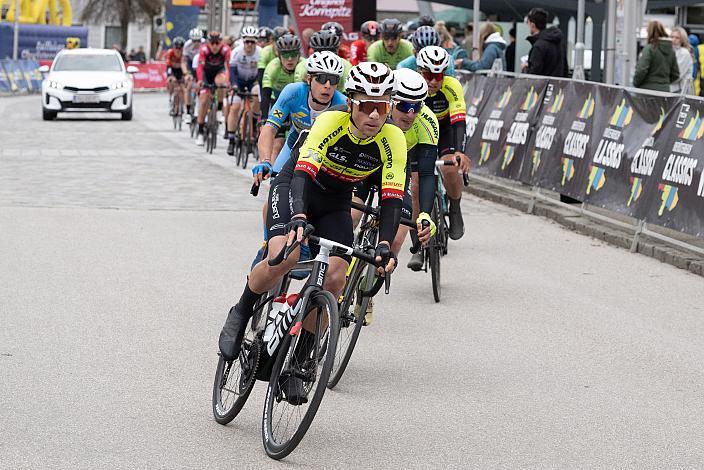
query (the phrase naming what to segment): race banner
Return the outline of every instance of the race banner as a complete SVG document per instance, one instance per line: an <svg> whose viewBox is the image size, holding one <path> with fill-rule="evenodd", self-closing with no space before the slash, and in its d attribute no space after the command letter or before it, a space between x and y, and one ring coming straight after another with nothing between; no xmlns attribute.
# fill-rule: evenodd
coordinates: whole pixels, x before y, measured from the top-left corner
<svg viewBox="0 0 704 470"><path fill-rule="evenodd" d="M12 87L10 74L5 71L4 66L4 61L0 61L0 93L12 93L13 91Z"/></svg>
<svg viewBox="0 0 704 470"><path fill-rule="evenodd" d="M145 64L135 63L129 63L140 70L136 73L132 74L135 89L160 89L165 88L167 83L166 64L162 62L160 63L149 63Z"/></svg>
<svg viewBox="0 0 704 470"><path fill-rule="evenodd" d="M585 184L586 198L584 202L636 217L644 181L651 176L659 153L651 147L659 135L666 117L670 114L680 99L675 97L670 98L633 94L613 87L598 87L598 100L607 112L597 114L593 141L597 143L589 159L588 176Z"/></svg>
<svg viewBox="0 0 704 470"><path fill-rule="evenodd" d="M10 85L11 92L16 93L20 93L27 92L29 88L23 72L19 65L19 62L11 59L3 59L0 61L5 72Z"/></svg>
<svg viewBox="0 0 704 470"><path fill-rule="evenodd" d="M553 81L552 103L544 103L538 121L541 127L551 122L549 131L546 127L542 132L552 134L550 149L541 149L540 155L530 154L531 166L538 169L533 171L532 182L538 186L564 194L581 201L585 199L586 189L583 183L588 175L590 162L588 160L597 145L593 140L595 116L605 112L597 102L598 94L598 87L589 83ZM539 129L535 137L545 138ZM549 109L553 103L558 109ZM531 143L529 148L533 149L535 144ZM545 115L553 116L546 120ZM539 160L537 166L534 160ZM560 97L561 92L565 97Z"/></svg>
<svg viewBox="0 0 704 470"><path fill-rule="evenodd" d="M352 11L353 0L289 0L290 8L291 12L295 19L297 30L301 35L305 29L310 28L318 32L324 24L331 21L337 22L341 24L345 32L350 32L353 30Z"/></svg>
<svg viewBox="0 0 704 470"><path fill-rule="evenodd" d="M473 159L473 166L477 173L519 179L524 155L530 134L530 128L535 117L546 85L545 80L523 79L514 79L506 77L484 77L493 84L481 110L480 119L467 144L467 152ZM483 98L482 93L486 93L482 88L478 96Z"/></svg>
<svg viewBox="0 0 704 470"><path fill-rule="evenodd" d="M205 3L204 1L184 0L166 0L165 13L167 38L166 45L170 46L172 40L178 37L188 38L190 30L198 26L198 18L202 7Z"/></svg>
<svg viewBox="0 0 704 470"><path fill-rule="evenodd" d="M466 139L465 148L469 148L469 141L476 131L479 121L479 117L488 100L486 98L490 96L495 81L484 75L479 75L460 72L457 76L463 86L465 94L465 100L467 108L466 119Z"/></svg>
<svg viewBox="0 0 704 470"><path fill-rule="evenodd" d="M41 91L42 76L38 69L39 69L39 62L34 60L22 60L18 61L18 65L26 81L29 91L37 93Z"/></svg>
<svg viewBox="0 0 704 470"><path fill-rule="evenodd" d="M643 200L635 217L644 219L648 222L701 237L704 233L704 100L689 98L682 101L664 122L662 129L650 148L657 153L653 166L652 175L643 185L641 197Z"/></svg>

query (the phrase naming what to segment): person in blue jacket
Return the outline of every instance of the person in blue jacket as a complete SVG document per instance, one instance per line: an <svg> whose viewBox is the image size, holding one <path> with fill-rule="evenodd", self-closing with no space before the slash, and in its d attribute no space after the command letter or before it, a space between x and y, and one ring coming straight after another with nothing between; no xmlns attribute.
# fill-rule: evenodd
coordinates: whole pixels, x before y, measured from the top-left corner
<svg viewBox="0 0 704 470"><path fill-rule="evenodd" d="M501 59L503 70L506 70L506 65L505 50L507 45L501 34L493 23L485 23L480 34L480 47L479 49L481 56L479 60L475 61L468 59L459 59L455 61L456 67L473 72L475 71L491 69L496 59Z"/></svg>

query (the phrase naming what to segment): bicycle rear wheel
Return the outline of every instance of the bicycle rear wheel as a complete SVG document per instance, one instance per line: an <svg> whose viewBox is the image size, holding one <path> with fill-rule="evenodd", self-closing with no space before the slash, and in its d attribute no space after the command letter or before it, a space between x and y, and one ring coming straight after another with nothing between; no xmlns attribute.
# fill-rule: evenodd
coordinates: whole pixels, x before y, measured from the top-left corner
<svg viewBox="0 0 704 470"><path fill-rule="evenodd" d="M337 341L339 319L336 299L328 291L319 291L312 295L305 306L304 318L315 314L315 334L302 329L296 335L286 334L273 366L265 402L262 423L262 438L266 453L270 457L277 460L284 458L295 449L309 428L322 400L333 364ZM292 387L293 379L300 380L300 386ZM300 391L296 396L288 391L292 388Z"/></svg>
<svg viewBox="0 0 704 470"><path fill-rule="evenodd" d="M252 328L253 321L246 331L239 357L232 361L225 361L221 354L217 354L219 358L213 387L212 402L213 415L216 422L223 425L228 424L238 415L246 402L254 386L261 353L261 339L256 336Z"/></svg>
<svg viewBox="0 0 704 470"><path fill-rule="evenodd" d="M442 241L445 235L444 224L438 216L440 208L438 207L436 202L432 210L431 216L436 223L437 231L435 236L431 241L426 249L426 255L430 269L431 278L432 284L433 296L436 303L440 301L441 295L441 286L440 282L441 276L441 257L443 250L443 245ZM440 225L442 225L442 230L440 230Z"/></svg>
<svg viewBox="0 0 704 470"><path fill-rule="evenodd" d="M374 267L372 266L367 271L366 279L362 277L366 264L356 259L355 264L345 287L342 302L339 307L340 321L337 348L333 368L327 386L330 390L337 385L345 371L355 347L364 322L364 318L370 299L366 297L360 299L360 289L370 289L374 283ZM355 315L355 308L359 302L359 315ZM362 279L364 285L360 286Z"/></svg>
<svg viewBox="0 0 704 470"><path fill-rule="evenodd" d="M243 138L244 138L242 147L243 151L242 160L242 168L246 169L249 157L249 153L251 149L252 145L252 139L250 133L250 118L249 113L245 113L243 110L244 120L244 129Z"/></svg>

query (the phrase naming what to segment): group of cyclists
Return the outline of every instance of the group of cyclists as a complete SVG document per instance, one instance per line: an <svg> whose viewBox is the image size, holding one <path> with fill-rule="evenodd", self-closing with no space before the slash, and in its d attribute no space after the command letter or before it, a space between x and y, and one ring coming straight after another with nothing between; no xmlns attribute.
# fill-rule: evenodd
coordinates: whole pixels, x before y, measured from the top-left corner
<svg viewBox="0 0 704 470"><path fill-rule="evenodd" d="M453 75L452 61L434 28L422 25L408 40L402 38L402 24L394 18L381 21L367 21L361 26L361 37L348 48L340 44L345 30L336 22L327 23L304 44L289 29L244 27L237 41L212 31L204 37L200 29L191 30L188 41L176 37L167 57L169 92L173 92L175 83L182 80L187 114L196 117L198 125L197 145L203 145L203 131L209 94L214 86L231 88L231 94L218 94L229 141L228 154L232 155L242 110L240 95L246 93L253 97L252 111L258 122L258 161L252 169L254 184L273 177L264 211L266 250L260 250L238 302L231 308L219 339L220 352L227 361L236 358L255 305L297 262L302 251L298 247L284 262L272 267L267 261L296 240L301 241L306 224L313 224L317 235L345 245L353 244L353 233L361 215L350 206L353 199L364 202L371 186L379 187L380 227L375 253L380 277L392 272L398 265L397 255L410 229L399 225L401 216L417 221L417 230L410 230L414 243L427 244L436 231L430 214L436 187L435 171L438 158L455 162L455 166L441 166L449 207L449 237L455 241L463 236L464 224L461 213L462 175L468 173L471 161L464 153L466 105L461 85ZM343 289L350 258L334 255L327 271L325 289L338 296ZM409 269L421 270L425 261L420 250L408 262ZM287 396L296 396L296 390L288 390Z"/></svg>

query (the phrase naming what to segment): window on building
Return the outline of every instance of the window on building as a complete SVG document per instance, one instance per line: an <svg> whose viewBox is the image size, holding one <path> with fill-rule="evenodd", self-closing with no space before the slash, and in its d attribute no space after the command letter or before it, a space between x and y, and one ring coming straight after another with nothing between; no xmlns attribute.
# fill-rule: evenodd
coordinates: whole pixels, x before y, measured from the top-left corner
<svg viewBox="0 0 704 470"><path fill-rule="evenodd" d="M125 44L121 44L121 28L118 26L105 26L105 37L104 48L110 48L115 44L119 44L123 50L126 46Z"/></svg>

